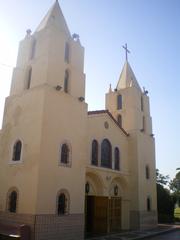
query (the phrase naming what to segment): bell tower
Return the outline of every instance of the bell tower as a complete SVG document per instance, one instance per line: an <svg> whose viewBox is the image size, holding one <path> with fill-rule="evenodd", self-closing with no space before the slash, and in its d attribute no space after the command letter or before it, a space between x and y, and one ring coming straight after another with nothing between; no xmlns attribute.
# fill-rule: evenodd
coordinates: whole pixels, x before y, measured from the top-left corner
<svg viewBox="0 0 180 240"><path fill-rule="evenodd" d="M71 35L57 0L50 9L33 34L29 29L25 37L20 43L17 61L13 74L10 93L6 100L2 129L0 133L0 160L1 164L0 173L0 221L10 221L13 208L13 218L14 222L27 224L31 227L32 233L32 239L54 239L55 232L57 238L64 238L68 235L70 239L83 239L84 209L84 196L86 153L86 135L87 105L85 101L84 49L81 44L78 33ZM11 195L16 197L16 204L14 208L9 207Z"/></svg>
<svg viewBox="0 0 180 240"><path fill-rule="evenodd" d="M129 166L131 178L130 187L133 201L131 201L130 222L131 228L150 228L156 226L157 222L156 190L155 153L155 143L152 131L152 120L150 115L149 100L148 93L145 89L142 91L130 65L127 58L127 54L129 51L126 44L124 47L126 51L126 60L121 73L115 90L110 89L106 96L106 108L114 117L122 128L124 128L129 134L128 140L129 148Z"/></svg>
<svg viewBox="0 0 180 240"><path fill-rule="evenodd" d="M85 98L85 76L83 71L84 67L84 49L81 45L78 34L71 35L57 0L39 25L32 35L30 29L28 29L24 40L20 42L19 50L16 67L13 76L10 95L15 95L21 93L25 90L44 85L48 85L54 87L68 93L72 96Z"/></svg>

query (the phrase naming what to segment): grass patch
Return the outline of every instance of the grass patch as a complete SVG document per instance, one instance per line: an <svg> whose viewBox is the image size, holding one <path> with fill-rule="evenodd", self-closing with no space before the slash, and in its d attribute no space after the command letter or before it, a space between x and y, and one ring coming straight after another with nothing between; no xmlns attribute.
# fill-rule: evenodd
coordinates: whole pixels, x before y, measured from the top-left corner
<svg viewBox="0 0 180 240"><path fill-rule="evenodd" d="M180 208L176 208L174 211L174 216L177 220L178 218L180 222Z"/></svg>

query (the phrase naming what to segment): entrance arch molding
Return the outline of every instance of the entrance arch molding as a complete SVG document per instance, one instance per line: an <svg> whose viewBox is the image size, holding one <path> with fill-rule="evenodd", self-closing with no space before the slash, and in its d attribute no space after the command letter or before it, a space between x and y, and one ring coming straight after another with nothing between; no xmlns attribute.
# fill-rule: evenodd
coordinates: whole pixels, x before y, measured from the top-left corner
<svg viewBox="0 0 180 240"><path fill-rule="evenodd" d="M124 176L116 177L118 176L114 177L111 181L109 189L109 196L113 196L114 194L114 187L117 186L119 191L118 190L118 195L117 195L118 197L127 198L128 194L128 191L129 187L127 181Z"/></svg>
<svg viewBox="0 0 180 240"><path fill-rule="evenodd" d="M88 182L90 186L90 191L89 195L103 196L104 195L104 191L105 185L102 178L98 173L89 171L87 172L86 173L86 183Z"/></svg>

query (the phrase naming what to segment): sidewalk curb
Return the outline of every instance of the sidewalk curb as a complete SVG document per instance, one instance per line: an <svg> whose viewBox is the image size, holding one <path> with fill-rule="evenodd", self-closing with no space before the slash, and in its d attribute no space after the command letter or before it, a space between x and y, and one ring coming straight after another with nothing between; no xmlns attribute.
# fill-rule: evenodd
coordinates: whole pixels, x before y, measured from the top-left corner
<svg viewBox="0 0 180 240"><path fill-rule="evenodd" d="M170 227L163 230L157 229L156 232L154 228L154 232L151 232L151 230L143 233L144 232L139 233L139 235L140 236L133 237L127 236L131 234L136 234L138 235L138 233L135 232L137 231L132 231L127 233L121 234L111 234L107 236L107 235L105 236L89 238L90 239L86 238L85 240L105 240L108 236L108 239L115 239L117 236L117 240L119 239L124 240L131 240L146 239L160 235L166 234L172 232L180 230L180 227L179 227L173 226L175 227Z"/></svg>
<svg viewBox="0 0 180 240"><path fill-rule="evenodd" d="M179 230L177 229L179 228L176 227L172 228L165 230L157 232L151 234L151 233L146 235L146 236L137 237L135 238L131 238L131 240L144 239L151 238L149 237L154 237L160 235L161 235L175 231Z"/></svg>

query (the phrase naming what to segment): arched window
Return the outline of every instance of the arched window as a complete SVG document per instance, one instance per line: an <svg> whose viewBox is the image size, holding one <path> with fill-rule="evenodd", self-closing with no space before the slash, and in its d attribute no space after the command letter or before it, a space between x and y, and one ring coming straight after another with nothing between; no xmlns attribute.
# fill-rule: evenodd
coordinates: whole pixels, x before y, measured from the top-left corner
<svg viewBox="0 0 180 240"><path fill-rule="evenodd" d="M65 52L64 59L66 63L69 63L69 54L70 52L69 43L66 42L65 45Z"/></svg>
<svg viewBox="0 0 180 240"><path fill-rule="evenodd" d="M29 89L31 84L32 73L32 69L30 66L30 70L29 68L27 76L27 80L26 83L27 81L26 85L26 89Z"/></svg>
<svg viewBox="0 0 180 240"><path fill-rule="evenodd" d="M117 98L117 108L118 110L122 109L122 95L118 95Z"/></svg>
<svg viewBox="0 0 180 240"><path fill-rule="evenodd" d="M34 39L32 43L31 53L30 58L31 59L33 59L35 55L36 49L36 42L37 44L36 39Z"/></svg>
<svg viewBox="0 0 180 240"><path fill-rule="evenodd" d="M91 161L92 165L96 165L97 167L98 163L98 144L97 140L93 140L92 143L92 150Z"/></svg>
<svg viewBox="0 0 180 240"><path fill-rule="evenodd" d="M67 94L69 90L69 74L68 70L65 71L64 84L64 90Z"/></svg>
<svg viewBox="0 0 180 240"><path fill-rule="evenodd" d="M69 149L68 145L64 143L61 147L61 163L66 164L70 163L69 162Z"/></svg>
<svg viewBox="0 0 180 240"><path fill-rule="evenodd" d="M64 215L66 212L66 198L64 193L62 193L59 195L58 202L58 215Z"/></svg>
<svg viewBox="0 0 180 240"><path fill-rule="evenodd" d="M122 127L122 116L119 114L117 117L117 121L120 127Z"/></svg>
<svg viewBox="0 0 180 240"><path fill-rule="evenodd" d="M115 147L114 154L115 166L115 170L120 170L120 155L119 148L117 147Z"/></svg>
<svg viewBox="0 0 180 240"><path fill-rule="evenodd" d="M68 213L69 212L69 208L70 200L68 192L65 190L61 191L60 191L59 195L58 193L57 202L57 214L60 215L64 215Z"/></svg>
<svg viewBox="0 0 180 240"><path fill-rule="evenodd" d="M150 166L146 165L145 170L146 175L146 179L149 179L150 177L149 167Z"/></svg>
<svg viewBox="0 0 180 240"><path fill-rule="evenodd" d="M19 161L21 158L22 142L20 140L16 141L16 142L13 147L13 152L12 161Z"/></svg>
<svg viewBox="0 0 180 240"><path fill-rule="evenodd" d="M8 209L10 212L14 212L15 214L17 207L17 192L16 191L12 191L9 195L8 204Z"/></svg>
<svg viewBox="0 0 180 240"><path fill-rule="evenodd" d="M104 139L101 145L101 166L103 167L112 168L112 149L111 144L108 139Z"/></svg>
<svg viewBox="0 0 180 240"><path fill-rule="evenodd" d="M147 199L147 211L151 211L151 201L149 196Z"/></svg>

